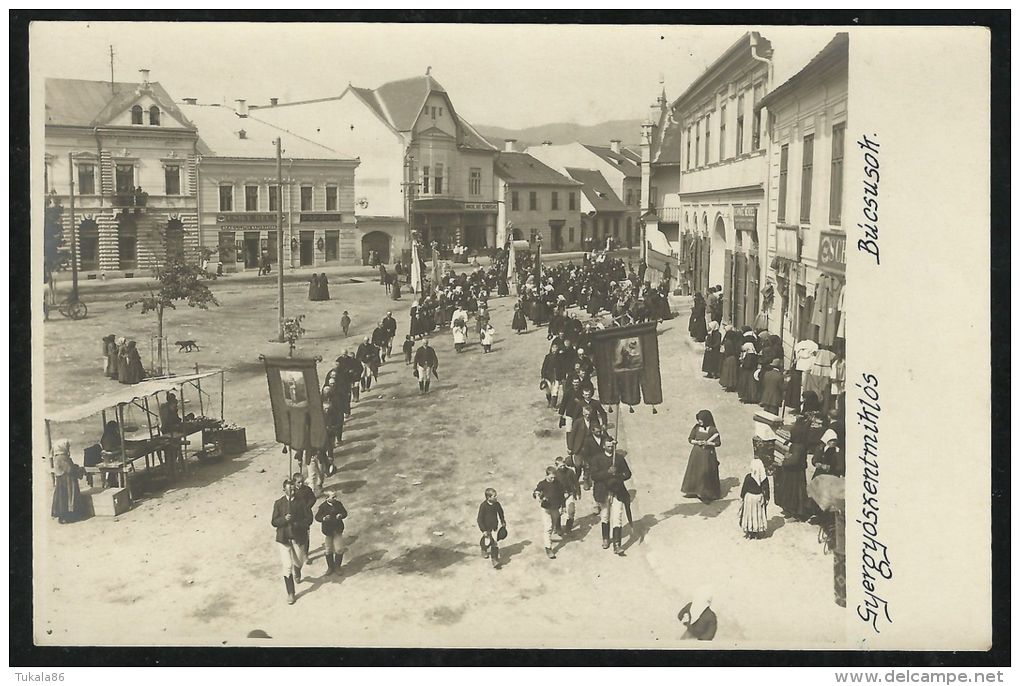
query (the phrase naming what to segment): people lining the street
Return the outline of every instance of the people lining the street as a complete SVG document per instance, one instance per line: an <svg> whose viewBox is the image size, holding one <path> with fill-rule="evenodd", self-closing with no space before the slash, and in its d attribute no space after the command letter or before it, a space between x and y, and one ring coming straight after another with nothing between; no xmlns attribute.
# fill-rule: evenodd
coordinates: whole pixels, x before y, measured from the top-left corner
<svg viewBox="0 0 1020 686"><path fill-rule="evenodd" d="M57 519L60 524L75 522L82 518L84 509L80 491L79 480L85 476L84 468L76 464L71 457L71 445L68 439L59 439L54 443L52 448L54 487L51 508L51 516Z"/></svg>
<svg viewBox="0 0 1020 686"><path fill-rule="evenodd" d="M770 499L770 490L765 466L761 460L756 458L752 460L750 469L743 479L740 495L741 502L738 517L740 525L745 537L750 539L761 538L768 532L767 506Z"/></svg>

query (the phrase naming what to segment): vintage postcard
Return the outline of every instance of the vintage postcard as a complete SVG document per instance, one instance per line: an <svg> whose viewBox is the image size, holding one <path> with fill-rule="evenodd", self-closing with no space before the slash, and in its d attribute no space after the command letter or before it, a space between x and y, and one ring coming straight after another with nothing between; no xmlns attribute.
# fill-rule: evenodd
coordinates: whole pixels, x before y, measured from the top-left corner
<svg viewBox="0 0 1020 686"><path fill-rule="evenodd" d="M32 636L36 646L177 646L850 650L986 651L992 646L990 286L990 33L982 27L702 25L85 22L39 21L30 26L32 338Z"/></svg>

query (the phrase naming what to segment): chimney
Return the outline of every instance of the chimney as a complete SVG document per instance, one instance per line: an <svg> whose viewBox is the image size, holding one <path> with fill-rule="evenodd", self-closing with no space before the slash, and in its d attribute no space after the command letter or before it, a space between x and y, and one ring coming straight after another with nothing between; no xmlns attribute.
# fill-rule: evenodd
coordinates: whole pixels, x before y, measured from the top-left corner
<svg viewBox="0 0 1020 686"><path fill-rule="evenodd" d="M246 117L248 113L245 99L237 99L236 101L237 105L236 112L238 116L242 117Z"/></svg>
<svg viewBox="0 0 1020 686"><path fill-rule="evenodd" d="M505 139L504 142L505 145L504 150L506 152L514 152L514 144L516 143L516 139Z"/></svg>
<svg viewBox="0 0 1020 686"><path fill-rule="evenodd" d="M184 98L184 100L185 104L192 105L197 105L197 98Z"/></svg>
<svg viewBox="0 0 1020 686"><path fill-rule="evenodd" d="M237 132L239 139L246 139L246 130L242 129L241 129Z"/></svg>
<svg viewBox="0 0 1020 686"><path fill-rule="evenodd" d="M276 97L272 97L271 99L270 97L270 106L277 106L278 104L278 100L280 100Z"/></svg>
<svg viewBox="0 0 1020 686"><path fill-rule="evenodd" d="M149 86L149 81L150 69L140 69L139 71L142 77L142 86Z"/></svg>
<svg viewBox="0 0 1020 686"><path fill-rule="evenodd" d="M552 141L550 140L546 140L542 142L543 147L544 146L550 146L552 145Z"/></svg>
<svg viewBox="0 0 1020 686"><path fill-rule="evenodd" d="M621 139L612 139L610 142L610 147L613 153L620 154Z"/></svg>

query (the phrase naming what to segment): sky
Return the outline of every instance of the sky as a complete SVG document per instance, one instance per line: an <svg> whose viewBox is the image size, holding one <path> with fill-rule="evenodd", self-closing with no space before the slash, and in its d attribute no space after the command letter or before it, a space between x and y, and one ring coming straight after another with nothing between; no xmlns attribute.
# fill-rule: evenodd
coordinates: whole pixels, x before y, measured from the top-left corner
<svg viewBox="0 0 1020 686"><path fill-rule="evenodd" d="M565 121L589 126L606 121L646 117L663 84L672 100L747 30L758 30L774 44L775 86L797 71L830 40L838 29L830 27L654 26L411 24L300 24L121 22L37 22L31 27L30 58L32 76L110 80L110 44L114 50L114 77L119 81L138 81L140 68L149 68L151 80L160 82L176 100L194 96L201 102L233 103L239 97L257 105L277 96L281 102L327 97L341 93L348 84L374 88L387 81L424 74L428 66L453 99L459 113L474 124L518 128Z"/></svg>

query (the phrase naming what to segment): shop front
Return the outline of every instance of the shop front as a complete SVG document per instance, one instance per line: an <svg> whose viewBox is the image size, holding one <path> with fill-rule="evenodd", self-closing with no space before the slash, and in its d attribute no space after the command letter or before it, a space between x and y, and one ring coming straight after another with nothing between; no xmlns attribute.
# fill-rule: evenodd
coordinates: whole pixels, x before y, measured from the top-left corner
<svg viewBox="0 0 1020 686"><path fill-rule="evenodd" d="M277 262L277 218L275 213L256 213L234 213L217 215L218 243L218 258L225 272L232 272L258 269L261 260L264 256L272 265Z"/></svg>
<svg viewBox="0 0 1020 686"><path fill-rule="evenodd" d="M463 245L474 251L481 251L495 246L498 205L494 202L471 203L448 199L419 199L414 201L414 208L411 222L413 229L419 232L425 247L430 246L433 241L439 244L441 253L445 254L458 245Z"/></svg>
<svg viewBox="0 0 1020 686"><path fill-rule="evenodd" d="M758 206L753 206L734 206L733 211L733 222L735 237L735 249L726 251L724 294L724 317L738 327L750 326L755 328L768 325L763 321L758 321L760 280L759 245L757 230L757 216Z"/></svg>

